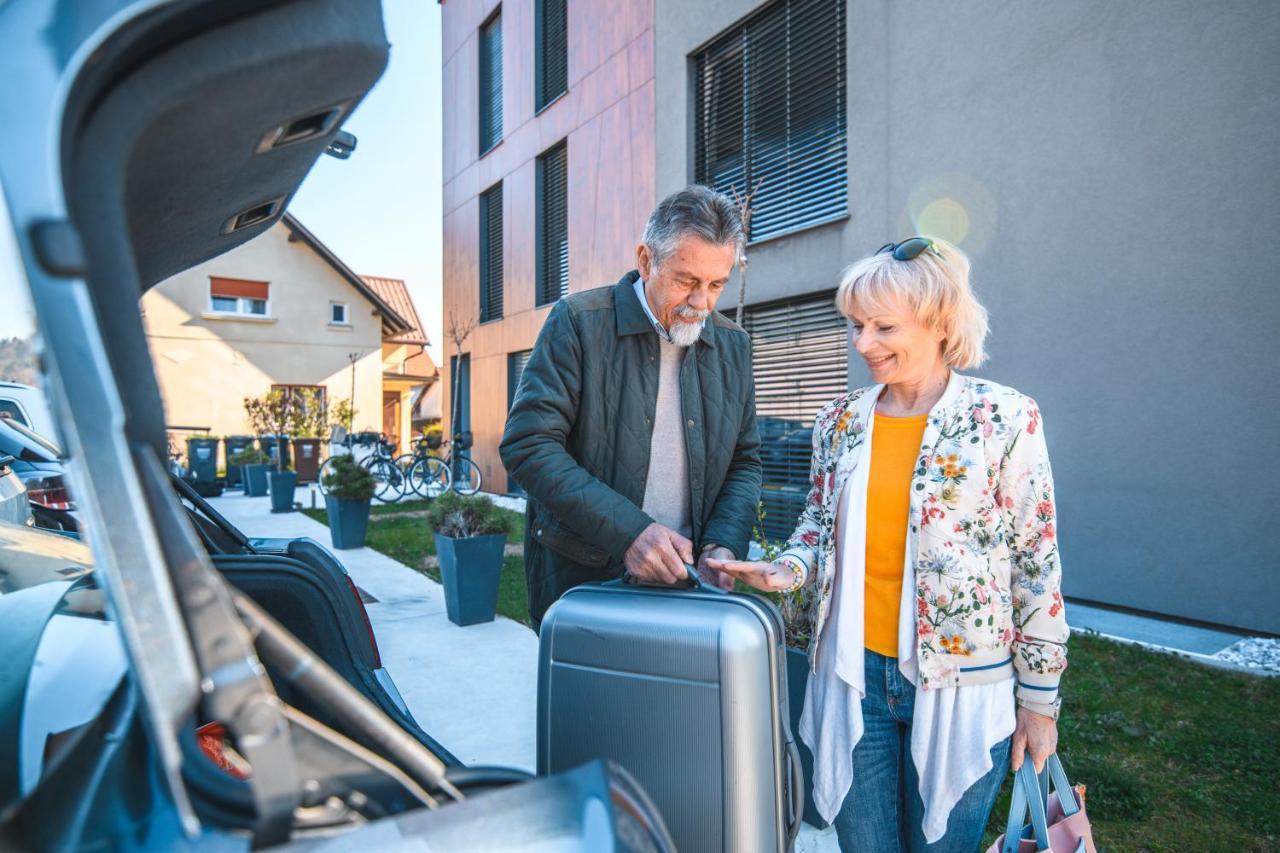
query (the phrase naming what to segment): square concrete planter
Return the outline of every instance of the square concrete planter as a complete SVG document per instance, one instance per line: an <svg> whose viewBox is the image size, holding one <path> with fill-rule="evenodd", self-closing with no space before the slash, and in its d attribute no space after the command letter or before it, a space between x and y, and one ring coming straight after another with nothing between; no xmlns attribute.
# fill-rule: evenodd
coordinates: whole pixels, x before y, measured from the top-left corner
<svg viewBox="0 0 1280 853"><path fill-rule="evenodd" d="M803 818L805 822L819 829L824 829L829 825L820 816L813 801L813 790L812 785L814 760L810 750L800 737L799 731L808 678L810 674L806 651L787 647L786 654L786 672L788 688L788 699L791 730L800 754L803 773L805 802Z"/></svg>
<svg viewBox="0 0 1280 853"><path fill-rule="evenodd" d="M352 500L342 499L327 495L325 499L333 548L340 550L359 548L364 546L370 507L369 500Z"/></svg>
<svg viewBox="0 0 1280 853"><path fill-rule="evenodd" d="M458 625L463 626L493 621L496 614L496 603L506 538L504 534L498 534L456 539L437 533L434 538L445 592L448 619Z"/></svg>
<svg viewBox="0 0 1280 853"><path fill-rule="evenodd" d="M280 472L272 469L268 476L272 507L272 513L285 513L294 511L294 499L298 476L295 472L289 471Z"/></svg>
<svg viewBox="0 0 1280 853"><path fill-rule="evenodd" d="M271 463L256 463L242 466L242 473L245 496L256 497L266 496L268 492L268 481L267 476L272 467Z"/></svg>

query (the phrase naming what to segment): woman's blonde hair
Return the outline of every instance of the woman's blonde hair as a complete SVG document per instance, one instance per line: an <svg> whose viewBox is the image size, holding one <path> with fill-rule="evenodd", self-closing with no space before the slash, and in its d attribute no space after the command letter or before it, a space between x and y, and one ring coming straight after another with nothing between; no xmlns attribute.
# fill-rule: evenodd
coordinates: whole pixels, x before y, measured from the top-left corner
<svg viewBox="0 0 1280 853"><path fill-rule="evenodd" d="M872 311L885 307L887 300L895 295L910 305L921 324L943 331L945 338L942 344L944 362L953 369L966 369L978 366L986 359L984 344L988 329L988 313L974 296L969 282L970 262L962 251L946 241L933 239L933 250L927 249L911 260L899 261L889 252L873 255L856 262L844 270L836 297L836 307L850 320L855 302Z"/></svg>

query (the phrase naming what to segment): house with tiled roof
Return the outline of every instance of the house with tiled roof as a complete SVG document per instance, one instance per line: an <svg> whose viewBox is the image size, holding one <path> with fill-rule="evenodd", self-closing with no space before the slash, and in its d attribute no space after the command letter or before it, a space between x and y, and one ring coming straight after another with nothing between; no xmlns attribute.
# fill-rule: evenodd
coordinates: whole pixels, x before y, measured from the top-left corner
<svg viewBox="0 0 1280 853"><path fill-rule="evenodd" d="M362 275L363 280L378 297L408 323L410 328L384 337L382 345L382 392L383 432L398 441L398 452L408 452L411 448L414 416L424 395L430 393L439 380L438 370L426 349L429 343L405 282L400 279Z"/></svg>
<svg viewBox="0 0 1280 853"><path fill-rule="evenodd" d="M437 382L437 370L424 350L428 338L402 280L359 276L293 216L286 214L278 224L248 243L168 279L144 294L141 307L169 425L207 428L214 435L249 434L243 400L276 389L317 389L331 413L338 404L350 400L355 410L353 429L386 432L403 447L409 446L410 410L423 389Z"/></svg>

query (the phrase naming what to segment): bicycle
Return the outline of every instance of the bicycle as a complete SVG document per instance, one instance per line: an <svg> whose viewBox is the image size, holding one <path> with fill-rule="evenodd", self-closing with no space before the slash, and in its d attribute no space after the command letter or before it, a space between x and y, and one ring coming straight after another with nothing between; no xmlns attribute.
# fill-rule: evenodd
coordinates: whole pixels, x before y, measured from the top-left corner
<svg viewBox="0 0 1280 853"><path fill-rule="evenodd" d="M445 461L431 453L442 445L438 435L429 436L423 435L415 443L414 452L403 454L394 460L396 466L403 474L406 485L406 493L410 490L422 497L430 499L438 497L448 491L452 485L452 473Z"/></svg>
<svg viewBox="0 0 1280 853"><path fill-rule="evenodd" d="M431 498L439 497L451 488L460 495L472 496L480 490L482 477L479 467L472 460L459 454L470 447L472 442L472 434L468 431L454 435L454 442L443 441L437 436L423 437L418 441L413 454L404 454L396 460L397 466L403 471L409 488L422 497ZM438 450L443 446L450 446L449 452L442 458L429 451ZM460 451L458 456L453 453L454 446Z"/></svg>
<svg viewBox="0 0 1280 853"><path fill-rule="evenodd" d="M406 479L390 453L392 445L383 434L375 433L350 434L340 427L334 427L329 443L345 447L347 452L343 454L332 454L321 467L319 473L319 486L322 494L329 494L324 483L326 476L332 471L335 459L340 455L354 455L354 447L366 447L373 444L373 452L358 463L372 474L375 481L375 497L385 503L395 503L403 497L406 486Z"/></svg>

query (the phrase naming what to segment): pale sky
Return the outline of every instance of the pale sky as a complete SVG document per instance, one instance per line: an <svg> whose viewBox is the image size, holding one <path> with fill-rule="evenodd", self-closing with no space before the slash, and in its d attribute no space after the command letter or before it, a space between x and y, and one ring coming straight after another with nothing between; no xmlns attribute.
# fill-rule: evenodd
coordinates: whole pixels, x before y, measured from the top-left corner
<svg viewBox="0 0 1280 853"><path fill-rule="evenodd" d="M391 46L390 61L381 79L343 127L358 136L357 150L345 161L322 155L289 206L289 211L356 272L406 280L431 344L431 356L439 363L442 328L442 254L441 9L434 0L383 0L386 33ZM18 271L18 256L4 205L0 205L0 298L6 309L0 312L0 337L26 337L35 330L29 295Z"/></svg>
<svg viewBox="0 0 1280 853"><path fill-rule="evenodd" d="M431 343L431 356L439 363L442 332L442 253L441 8L435 0L383 0L385 27L392 51L385 74L343 127L358 137L357 149L348 161L322 156L291 203L289 211L357 273L405 279Z"/></svg>

